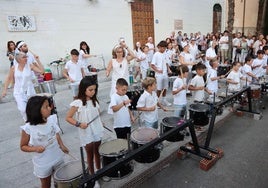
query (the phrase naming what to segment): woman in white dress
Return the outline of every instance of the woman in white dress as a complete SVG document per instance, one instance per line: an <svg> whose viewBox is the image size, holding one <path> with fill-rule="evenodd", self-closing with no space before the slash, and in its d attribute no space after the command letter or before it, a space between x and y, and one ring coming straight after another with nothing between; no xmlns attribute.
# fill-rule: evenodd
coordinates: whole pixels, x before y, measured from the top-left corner
<svg viewBox="0 0 268 188"><path fill-rule="evenodd" d="M109 61L109 63L107 67L106 74L107 78L109 76L111 71L112 71L112 82L110 96L116 91L116 82L119 78L123 78L129 82L129 69L128 71L130 61L134 59L136 57L135 56L132 50L129 49L125 42L121 42L119 45L115 46L112 52L112 54L113 58ZM127 52L129 54L126 54L126 50Z"/></svg>
<svg viewBox="0 0 268 188"><path fill-rule="evenodd" d="M18 62L13 66L12 66L8 74L7 80L6 80L3 91L2 96L6 96L7 93L8 83L14 83L14 87L13 94L17 104L17 107L21 114L24 120L25 122L26 120L26 115L25 111L27 102L29 97L35 95L36 93L34 89L34 82L36 79L34 74L33 71L37 73L38 73L42 74L43 72L37 65L33 63L31 64L27 63L27 59L28 55L23 52L19 51L15 53L15 60ZM39 61L39 59L36 60Z"/></svg>

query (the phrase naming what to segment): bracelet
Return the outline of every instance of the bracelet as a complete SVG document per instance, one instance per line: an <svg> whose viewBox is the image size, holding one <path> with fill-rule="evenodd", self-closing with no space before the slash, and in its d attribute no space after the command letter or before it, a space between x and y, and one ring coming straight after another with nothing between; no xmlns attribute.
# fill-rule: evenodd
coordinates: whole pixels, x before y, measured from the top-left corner
<svg viewBox="0 0 268 188"><path fill-rule="evenodd" d="M76 127L80 127L80 124L82 124L78 121L76 121L75 125Z"/></svg>

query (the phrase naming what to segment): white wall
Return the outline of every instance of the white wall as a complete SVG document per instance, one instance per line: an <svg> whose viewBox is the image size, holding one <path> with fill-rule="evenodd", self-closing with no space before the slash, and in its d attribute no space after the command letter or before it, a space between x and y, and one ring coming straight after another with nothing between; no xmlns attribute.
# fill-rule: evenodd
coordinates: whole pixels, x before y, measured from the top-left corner
<svg viewBox="0 0 268 188"><path fill-rule="evenodd" d="M133 42L130 4L123 0L0 0L0 25L1 40L0 45L0 80L3 80L3 74L7 72L9 68L9 61L5 55L6 51L6 42L9 40L25 40L31 50L38 55L45 66L52 61L65 56L67 52L74 48L79 49L79 43L83 40L87 42L91 48L91 54L103 54L105 58L106 64L111 57L111 50L118 41L119 37L124 36L129 46L133 47ZM154 0L154 17L159 20L159 24L155 24L155 39L156 43L168 36L170 32L174 30L174 19L183 19L184 27L182 31L187 33L200 31L204 34L212 30L212 13L213 5L217 2L223 2L226 0ZM7 15L30 15L35 16L37 30L34 32L9 32L7 25ZM220 3L223 8L225 3Z"/></svg>
<svg viewBox="0 0 268 188"><path fill-rule="evenodd" d="M156 42L160 40L165 39L170 33L170 32L174 30L174 19L183 20L183 27L182 32L188 33L201 31L202 35L212 31L213 10L213 6L218 2L222 7L223 12L222 13L222 24L226 24L224 20L225 16L224 9L225 11L225 0L190 0L192 1L186 0L169 0L165 1L161 0L154 0L154 17L160 21L157 25L155 22L155 34ZM178 30L175 30L177 34ZM225 27L223 25L222 29Z"/></svg>
<svg viewBox="0 0 268 188"><path fill-rule="evenodd" d="M7 71L9 68L9 63L7 57L5 56L6 50L6 42L9 40L19 41L17 40L25 40L31 50L35 53L39 55L44 65L63 56L73 48L79 49L79 45L82 40L84 40L90 45L92 54L104 54L106 62L111 58L111 53L112 49L117 42L120 36L125 36L127 43L132 46L132 34L131 13L129 4L123 0L56 0L1 0L0 13L0 21L1 25L0 30L1 35L0 52L0 72ZM36 20L37 30L36 32L9 32L8 30L6 18L9 15L34 15Z"/></svg>

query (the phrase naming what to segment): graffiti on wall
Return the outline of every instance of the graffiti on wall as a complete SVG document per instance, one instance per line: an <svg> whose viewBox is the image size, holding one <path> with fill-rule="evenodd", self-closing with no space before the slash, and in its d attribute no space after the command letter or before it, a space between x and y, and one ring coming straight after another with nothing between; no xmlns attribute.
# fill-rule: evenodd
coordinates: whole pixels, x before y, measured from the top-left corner
<svg viewBox="0 0 268 188"><path fill-rule="evenodd" d="M36 31L36 27L35 20L34 16L24 15L19 15L21 16L15 15L17 16L7 16L8 28L9 31Z"/></svg>

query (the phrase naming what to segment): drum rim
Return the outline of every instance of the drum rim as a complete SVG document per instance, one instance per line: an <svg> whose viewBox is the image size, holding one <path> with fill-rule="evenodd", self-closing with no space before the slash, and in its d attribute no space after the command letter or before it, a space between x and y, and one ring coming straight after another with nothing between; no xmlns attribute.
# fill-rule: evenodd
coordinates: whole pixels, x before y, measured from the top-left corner
<svg viewBox="0 0 268 188"><path fill-rule="evenodd" d="M102 146L105 144L106 144L112 141L119 140L126 142L128 141L125 139L114 139L103 143L99 146L99 153L101 156L110 157L117 157L123 155L124 155L128 152L128 148L124 149L126 150L121 150L120 153L115 154L115 153L106 154L100 151Z"/></svg>
<svg viewBox="0 0 268 188"><path fill-rule="evenodd" d="M163 126L167 127L174 128L175 126L166 125L163 121L164 119L169 118L178 118L179 119L178 123L181 119L181 118L174 116L168 116L170 117L166 117L162 119L161 124L163 124ZM176 126L177 126L177 125L176 124Z"/></svg>
<svg viewBox="0 0 268 188"><path fill-rule="evenodd" d="M197 103L195 104L191 104L189 107L189 111L202 112L208 112L209 110L209 106L210 105L201 103ZM207 107L207 109L202 109L198 111L190 106L192 106L193 105L202 105Z"/></svg>
<svg viewBox="0 0 268 188"><path fill-rule="evenodd" d="M81 177L83 172L81 167L81 174L74 177L70 179L62 179L56 176L58 171L69 164L72 163L80 162L81 164L81 161L77 160L73 160L75 161L69 161L65 163L61 166L55 170L55 172L53 176L55 182L64 182L62 183L71 182L69 181L74 180Z"/></svg>
<svg viewBox="0 0 268 188"><path fill-rule="evenodd" d="M131 141L137 144L142 144L143 145L150 142L151 141L153 140L148 141L147 142L138 140L134 138L133 139L133 135L132 137L133 133L139 129L145 129L143 128L150 129L156 132L158 136L153 139L154 140L155 139L160 137L159 132L159 131L151 127L147 127L143 126L145 127L139 127L135 129L132 131L131 132L131 136L130 137Z"/></svg>

